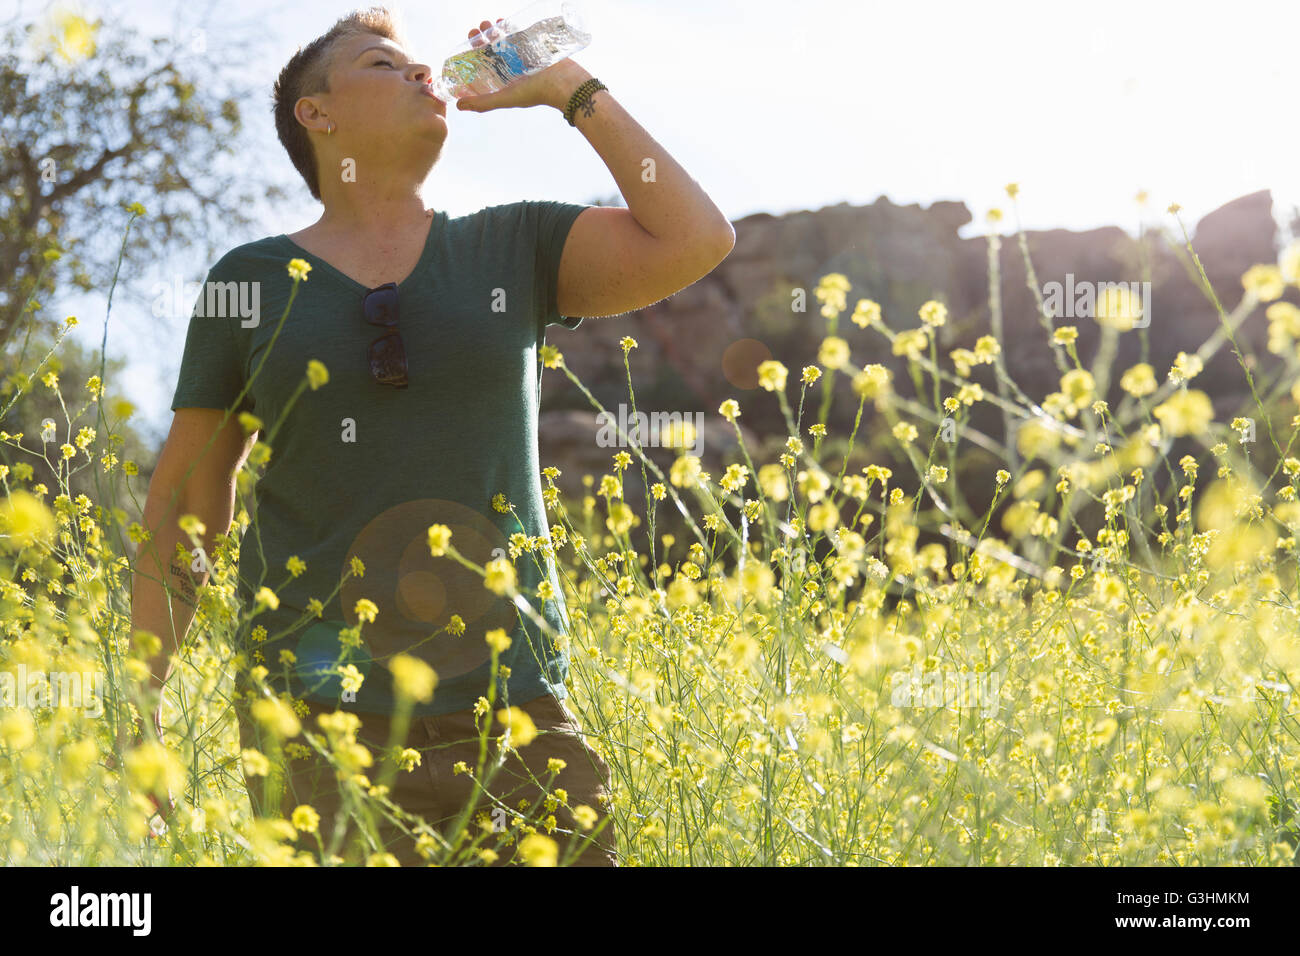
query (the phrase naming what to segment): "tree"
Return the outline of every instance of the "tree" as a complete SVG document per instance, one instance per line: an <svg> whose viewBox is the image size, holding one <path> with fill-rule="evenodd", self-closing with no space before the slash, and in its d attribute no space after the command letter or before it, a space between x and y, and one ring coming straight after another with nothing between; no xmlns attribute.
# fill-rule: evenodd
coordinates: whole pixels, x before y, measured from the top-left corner
<svg viewBox="0 0 1300 956"><path fill-rule="evenodd" d="M81 290L107 289L115 270L129 202L143 203L149 213L135 222L122 255L123 274L143 264L161 244L202 242L212 260L224 235L251 222L246 213L260 193L234 162L241 145L239 99L245 92L220 83L227 71L208 57L199 31L185 43L166 38L145 39L123 27L65 15L52 38L43 40L38 24L12 21L3 27L0 60L0 353L14 340L24 321L39 322L34 310L25 318L29 303L69 282ZM259 195L275 199L280 190L267 186Z"/></svg>

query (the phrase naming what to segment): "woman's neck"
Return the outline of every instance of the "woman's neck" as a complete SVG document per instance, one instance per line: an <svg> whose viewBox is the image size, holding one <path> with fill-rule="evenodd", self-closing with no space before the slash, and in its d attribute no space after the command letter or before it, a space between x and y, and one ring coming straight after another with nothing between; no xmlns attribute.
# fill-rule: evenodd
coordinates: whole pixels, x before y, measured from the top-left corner
<svg viewBox="0 0 1300 956"><path fill-rule="evenodd" d="M354 237L374 236L381 237L416 225L433 214L433 210L426 207L418 192L405 195L385 197L367 197L357 193L340 197L325 197L325 208L319 220L312 227L313 231L325 234L345 233Z"/></svg>

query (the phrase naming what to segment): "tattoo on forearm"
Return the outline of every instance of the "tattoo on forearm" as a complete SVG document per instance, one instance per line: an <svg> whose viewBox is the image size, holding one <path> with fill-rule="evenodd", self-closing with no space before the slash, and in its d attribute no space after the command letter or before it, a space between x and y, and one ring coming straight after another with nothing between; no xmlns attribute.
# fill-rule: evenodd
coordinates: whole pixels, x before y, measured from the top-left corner
<svg viewBox="0 0 1300 956"><path fill-rule="evenodd" d="M197 592L192 578L189 569L178 561L173 560L170 566L170 574L180 593L180 598L191 607L197 606Z"/></svg>

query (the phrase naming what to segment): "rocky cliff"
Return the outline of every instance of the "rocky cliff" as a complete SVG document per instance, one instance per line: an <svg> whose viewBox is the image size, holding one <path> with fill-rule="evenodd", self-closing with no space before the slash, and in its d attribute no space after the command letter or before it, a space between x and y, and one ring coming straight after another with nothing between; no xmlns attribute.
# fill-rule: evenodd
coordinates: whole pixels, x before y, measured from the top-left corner
<svg viewBox="0 0 1300 956"><path fill-rule="evenodd" d="M730 256L709 275L663 302L627 315L585 320L576 331L551 327L547 340L561 349L568 365L608 409L628 402L620 338L630 334L640 345L629 356L639 410L705 414L704 459L715 475L734 449L733 429L715 413L721 401L732 396L740 402L747 443L768 439L768 461L786 434L774 396L757 387L755 368L765 358L776 357L790 368L791 395L797 395L798 369L813 363L827 326L812 291L826 273L841 272L853 283L838 331L849 341L855 365L878 362L892 367L900 392L912 391L905 367L878 332L856 328L847 317L858 297L876 300L894 330L918 326L917 308L929 298L946 302L950 316L939 337L941 364L951 369L946 352L990 333L987 241L982 235L963 239L957 231L973 219L963 202L899 206L882 197L869 206L840 205L778 216L757 213L735 222L736 244ZM1192 352L1220 326L1218 315L1170 244L1155 233L1140 242L1117 227L1081 232L1053 230L1026 233L1030 255L1040 283L1074 278L1094 282L1140 281L1145 259L1152 284L1148 360L1162 380L1179 351ZM1196 223L1191 238L1221 303L1230 311L1241 296L1240 276L1253 264L1277 261L1277 233L1270 195L1266 190L1232 201ZM1058 388L1058 376L1016 237L1004 234L999 256L1006 364L1025 392L1037 400ZM573 492L582 473L603 474L617 448L602 447L596 440L600 422L584 395L559 372L545 372L541 424L541 461L563 469L562 486ZM1245 411L1249 393L1236 357L1227 348L1210 361L1196 385L1210 393L1220 422ZM1240 327L1238 342L1266 363L1277 359L1266 351L1267 328L1261 307ZM829 424L832 434L848 434L858 402L841 375ZM1109 397L1117 405L1117 373L1142 359L1139 333L1122 334ZM1079 353L1086 366L1095 352L1100 327L1090 319L1056 319L1079 327ZM995 436L1001 433L1000 417L986 404L973 423ZM995 387L990 367L978 365L972 377L987 389ZM792 289L806 289L807 311L792 311ZM653 457L666 464L672 455L661 452Z"/></svg>

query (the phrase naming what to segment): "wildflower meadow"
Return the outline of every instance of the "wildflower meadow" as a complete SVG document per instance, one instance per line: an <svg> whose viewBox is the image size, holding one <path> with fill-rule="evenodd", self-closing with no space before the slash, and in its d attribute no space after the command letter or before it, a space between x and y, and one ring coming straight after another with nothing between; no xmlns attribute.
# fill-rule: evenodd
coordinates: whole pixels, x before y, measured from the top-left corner
<svg viewBox="0 0 1300 956"><path fill-rule="evenodd" d="M1166 368L1110 366L1119 336L1147 336L1135 298L1117 292L1101 312L1098 354L1079 355L1076 326L1055 323L1040 294L1041 344L1059 369L1059 391L1030 397L1004 362L1000 306L973 348L940 352L937 332L949 319L939 292L915 314L890 315L841 273L823 274L813 292L826 328L815 363L797 370L771 359L758 368L760 388L722 403L715 414L736 428L737 452L717 475L683 450L663 469L632 438L577 499L561 494L556 467L542 468L550 537L514 536L508 556L474 566L445 526L428 529L431 555L470 566L537 622L551 587L520 593L516 568L552 556L569 606L570 703L613 772L612 816L623 866L1294 865L1300 840L1300 730L1293 688L1300 673L1299 452L1300 309L1283 298L1300 286L1300 245L1243 275L1238 302L1219 302L1173 208L1166 238L1200 279L1221 327L1200 349ZM510 807L504 828L482 811L440 832L388 799L390 781L420 759L400 738L380 751L359 744L354 713L308 722L300 702L274 695L264 678L283 663L236 651L278 596L268 584L248 607L237 598L235 570L274 422L242 421L262 434L239 476L235 520L220 532L183 651L163 695L163 743L137 736L156 706L146 661L161 647L159 636L131 630L130 591L146 487L117 434L132 412L104 378L62 380L59 343L6 380L0 417L43 394L63 410L38 433L0 431L0 671L0 850L6 863L25 865L395 865L373 838L377 819L407 827L430 865L479 865L508 853L531 865L565 865L591 834L593 807L575 807L572 831L556 826L559 786L541 806ZM247 787L275 786L276 764L316 751L331 759L349 814L346 828L323 832L310 804L285 819L253 817ZM1198 375L1220 349L1234 349L1255 404L1253 445L1240 441L1246 419L1221 420ZM496 701L495 686L479 703L482 761L457 770L484 779L499 748L529 746L530 721ZM238 674L248 678L275 754L241 748L232 706ZM1236 329L1263 306L1281 373L1263 374L1237 350ZM764 457L738 426L760 402L778 406L787 428L778 452ZM406 704L437 696L437 673L405 655L390 664ZM1018 242L1032 277L1030 245L995 214L988 223L989 287L997 298L999 243ZM833 384L843 376L858 404L851 433L827 428ZM601 408L550 344L538 356L548 375L566 376ZM329 369L305 356L300 391L329 387ZM462 628L456 639L489 643L494 665L505 633ZM971 412L994 406L1005 434L977 430ZM631 336L622 339L628 402L636 409ZM971 450L995 465L991 480L972 478ZM179 523L197 547L206 529L190 514ZM303 261L284 263L296 284L313 280ZM34 479L42 461L58 485ZM994 385L972 379L986 365Z"/></svg>

